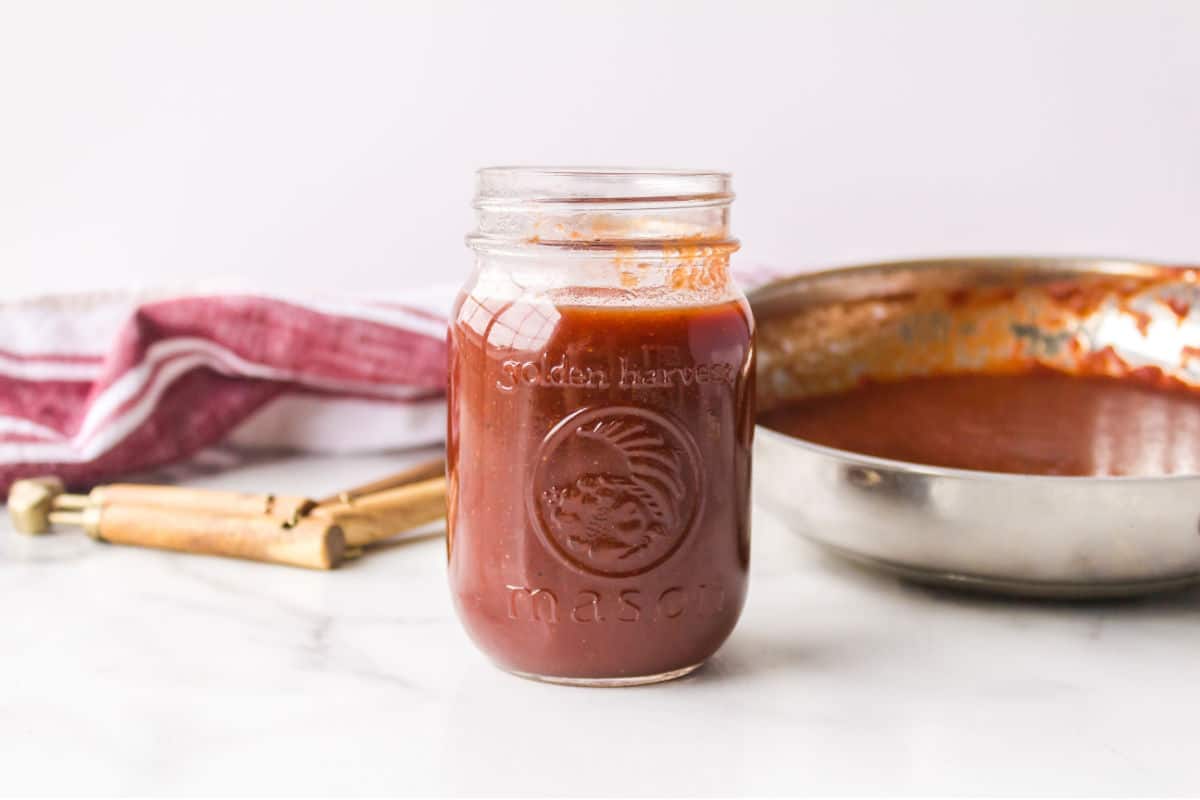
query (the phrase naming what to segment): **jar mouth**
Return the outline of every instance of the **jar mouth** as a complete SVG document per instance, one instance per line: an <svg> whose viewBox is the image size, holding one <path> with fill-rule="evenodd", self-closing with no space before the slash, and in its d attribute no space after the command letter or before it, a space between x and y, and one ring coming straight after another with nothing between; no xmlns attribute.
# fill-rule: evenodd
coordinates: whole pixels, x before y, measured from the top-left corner
<svg viewBox="0 0 1200 800"><path fill-rule="evenodd" d="M495 166L478 170L474 208L485 211L584 206L628 210L639 208L690 208L727 205L735 198L731 189L732 173L710 170L658 168L582 166Z"/></svg>

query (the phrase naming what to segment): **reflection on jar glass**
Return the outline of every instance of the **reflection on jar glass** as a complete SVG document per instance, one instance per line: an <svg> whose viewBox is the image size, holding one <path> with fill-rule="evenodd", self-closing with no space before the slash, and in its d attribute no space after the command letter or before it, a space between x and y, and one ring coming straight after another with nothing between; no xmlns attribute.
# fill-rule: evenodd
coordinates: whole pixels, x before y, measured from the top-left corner
<svg viewBox="0 0 1200 800"><path fill-rule="evenodd" d="M456 302L450 332L449 460L449 573L458 613L473 639L500 667L531 678L594 685L631 685L678 677L703 664L732 632L745 598L749 552L750 449L753 431L753 323L747 303L729 275L729 260L738 243L729 236L730 177L723 173L653 170L492 168L479 171L476 201L478 228L468 241L476 254L475 269Z"/></svg>

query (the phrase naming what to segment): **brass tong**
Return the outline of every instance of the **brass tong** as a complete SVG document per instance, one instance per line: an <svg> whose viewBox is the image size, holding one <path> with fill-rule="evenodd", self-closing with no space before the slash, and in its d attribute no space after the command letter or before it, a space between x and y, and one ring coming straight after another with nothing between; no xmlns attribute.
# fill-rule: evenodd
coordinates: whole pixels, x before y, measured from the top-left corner
<svg viewBox="0 0 1200 800"><path fill-rule="evenodd" d="M98 487L86 495L68 494L59 478L45 477L16 481L11 488L7 505L15 529L30 534L44 533L54 525L77 526L99 541L246 559L326 570L362 553L364 547L445 516L445 461L439 459L425 462L381 480L318 500L292 495L259 494L138 484L115 484Z"/></svg>

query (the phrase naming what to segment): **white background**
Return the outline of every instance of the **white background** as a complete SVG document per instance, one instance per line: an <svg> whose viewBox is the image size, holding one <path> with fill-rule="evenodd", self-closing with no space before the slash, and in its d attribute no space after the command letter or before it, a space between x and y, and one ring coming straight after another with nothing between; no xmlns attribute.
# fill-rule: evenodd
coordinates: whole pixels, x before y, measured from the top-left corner
<svg viewBox="0 0 1200 800"><path fill-rule="evenodd" d="M463 246L474 168L493 163L586 163L717 167L736 173L735 227L744 242L743 262L795 268L913 255L1000 251L1089 253L1185 260L1200 259L1200 2L457 3L275 2L20 3L0 2L0 296L57 288L173 285L216 276L307 289L397 291L415 282L460 279L470 260Z"/></svg>

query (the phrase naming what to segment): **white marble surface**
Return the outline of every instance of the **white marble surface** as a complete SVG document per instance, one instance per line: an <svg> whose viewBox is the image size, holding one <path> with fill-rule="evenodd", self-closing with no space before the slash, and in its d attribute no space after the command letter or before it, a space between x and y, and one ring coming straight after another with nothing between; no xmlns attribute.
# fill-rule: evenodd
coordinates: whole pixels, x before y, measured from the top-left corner
<svg viewBox="0 0 1200 800"><path fill-rule="evenodd" d="M531 683L500 673L472 648L453 616L444 579L444 546L440 537L390 547L332 574L99 545L72 531L31 540L2 524L0 535L0 793L289 793L553 794L996 793L1200 793L1195 733L1200 703L1200 591L1146 601L1079 606L1002 602L911 587L840 565L765 523L757 526L751 595L740 627L712 663L690 679L654 687L619 690L572 689ZM283 459L196 481L208 485L320 493L395 469L396 458Z"/></svg>

